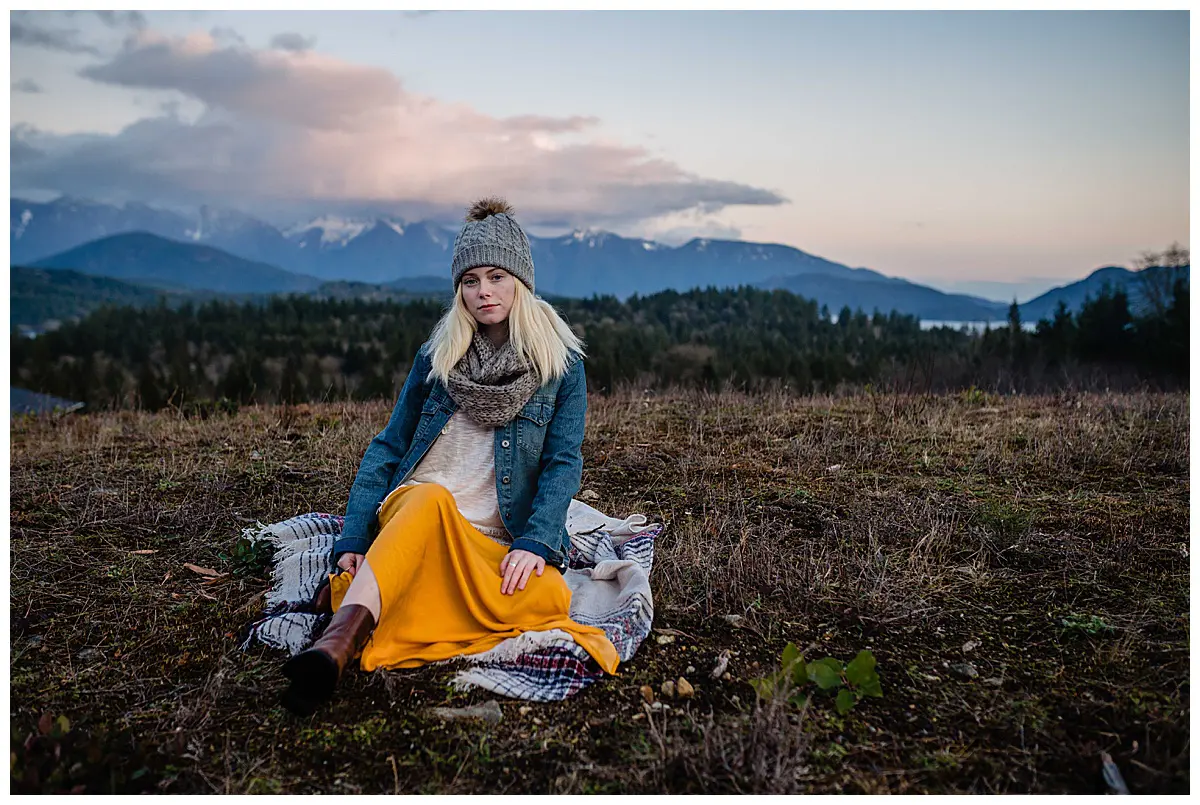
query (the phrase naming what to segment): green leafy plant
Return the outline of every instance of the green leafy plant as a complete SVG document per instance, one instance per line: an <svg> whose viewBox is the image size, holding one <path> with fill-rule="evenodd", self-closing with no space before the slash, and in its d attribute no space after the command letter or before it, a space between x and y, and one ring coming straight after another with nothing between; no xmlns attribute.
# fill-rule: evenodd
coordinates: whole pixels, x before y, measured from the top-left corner
<svg viewBox="0 0 1200 805"><path fill-rule="evenodd" d="M1062 625L1066 628L1085 632L1090 635L1112 632L1117 628L1095 615L1082 615L1073 613L1061 619Z"/></svg>
<svg viewBox="0 0 1200 805"><path fill-rule="evenodd" d="M990 394L972 384L969 388L962 391L958 395L960 400L968 405L983 406L989 404L993 404L997 402L995 395Z"/></svg>
<svg viewBox="0 0 1200 805"><path fill-rule="evenodd" d="M242 537L235 542L232 552L218 554L219 558L231 564L234 575L246 577L265 577L272 566L272 562L275 551L275 546L266 540L252 540Z"/></svg>
<svg viewBox="0 0 1200 805"><path fill-rule="evenodd" d="M827 692L835 696L835 705L839 713L846 713L865 697L882 697L882 688L876 669L876 660L870 651L862 650L848 664L829 656L807 663L797 646L789 642L783 650L780 670L773 674L750 680L758 695L767 699L785 696L791 704L800 704L807 700L810 685L823 692Z"/></svg>

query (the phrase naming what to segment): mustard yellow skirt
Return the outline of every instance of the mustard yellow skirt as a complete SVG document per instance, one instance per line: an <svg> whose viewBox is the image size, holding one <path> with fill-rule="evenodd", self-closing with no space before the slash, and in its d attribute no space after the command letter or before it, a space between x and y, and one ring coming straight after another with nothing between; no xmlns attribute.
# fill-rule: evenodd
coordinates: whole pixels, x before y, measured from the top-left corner
<svg viewBox="0 0 1200 805"><path fill-rule="evenodd" d="M377 626L360 655L360 668L367 670L417 667L427 663L489 650L507 638L526 632L560 629L570 634L607 673L614 674L620 658L601 628L578 624L569 617L571 593L560 571L547 565L542 576L531 574L525 589L503 596L499 566L508 549L479 532L461 515L450 492L440 484L425 483L398 489L388 497L380 514L381 529L366 555L380 589L381 611ZM333 610L339 609L352 578L344 572L330 579Z"/></svg>

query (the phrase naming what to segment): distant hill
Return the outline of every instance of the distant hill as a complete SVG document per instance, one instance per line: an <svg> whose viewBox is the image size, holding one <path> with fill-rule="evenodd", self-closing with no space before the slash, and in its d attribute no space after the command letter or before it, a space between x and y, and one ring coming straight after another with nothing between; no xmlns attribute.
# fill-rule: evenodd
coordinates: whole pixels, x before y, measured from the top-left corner
<svg viewBox="0 0 1200 805"><path fill-rule="evenodd" d="M267 264L249 261L212 247L175 241L148 233L128 233L103 238L36 262L33 267L72 270L86 274L127 280L158 287L199 289L229 293L281 293L310 291L320 286L321 280L314 277L296 274Z"/></svg>
<svg viewBox="0 0 1200 805"><path fill-rule="evenodd" d="M362 299L371 301L388 300L403 301L418 298L444 298L448 300L452 291L450 277L421 276L409 279L404 279L385 284L350 281L331 281L323 283L311 295L323 298L340 299Z"/></svg>
<svg viewBox="0 0 1200 805"><path fill-rule="evenodd" d="M1097 298L1106 284L1114 289L1124 287L1129 297L1131 309L1137 312L1142 306L1141 292L1142 272L1135 272L1116 265L1098 269L1082 280L1053 289L1019 306L1019 310L1023 321L1033 321L1052 318L1060 301L1065 302L1069 311L1078 312L1086 298ZM1171 271L1162 267L1153 267L1144 270L1152 274ZM1182 269L1184 276L1190 278L1190 269Z"/></svg>
<svg viewBox="0 0 1200 805"><path fill-rule="evenodd" d="M930 288L901 280L889 278L852 281L824 274L809 274L789 277L776 277L757 284L760 288L786 290L803 297L817 300L828 307L835 317L842 306L849 306L853 310L861 308L865 312L898 310L928 320L983 321L998 321L1004 318L1008 306L971 296L944 293Z"/></svg>
<svg viewBox="0 0 1200 805"><path fill-rule="evenodd" d="M156 303L160 297L174 304L193 297L190 293L151 288L105 277L90 276L71 270L52 270L13 266L10 271L10 328L22 326L42 331L49 321L64 321L83 317L104 305L125 305L138 306Z"/></svg>
<svg viewBox="0 0 1200 805"><path fill-rule="evenodd" d="M81 273L70 269L49 269L14 266L10 270L10 327L26 328L34 332L44 331L52 323L82 318L103 306L139 306L157 304L161 298L172 308L190 302L197 304L216 299L235 302L264 303L273 293L228 293L179 287L169 288ZM394 282L386 286L366 283L338 282L323 283L306 294L320 298L407 301L420 298L449 297L449 278L424 277Z"/></svg>
<svg viewBox="0 0 1200 805"><path fill-rule="evenodd" d="M446 275L427 275L405 278L386 283L385 287L415 293L424 293L449 295L454 291L452 280L447 269Z"/></svg>

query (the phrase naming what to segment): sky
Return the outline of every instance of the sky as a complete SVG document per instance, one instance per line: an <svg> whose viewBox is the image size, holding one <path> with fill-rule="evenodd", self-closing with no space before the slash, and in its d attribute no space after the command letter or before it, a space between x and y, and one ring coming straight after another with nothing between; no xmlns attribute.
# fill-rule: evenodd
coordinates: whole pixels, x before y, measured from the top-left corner
<svg viewBox="0 0 1200 805"><path fill-rule="evenodd" d="M492 192L508 199L531 235L590 228L677 244L698 236L786 244L834 261L942 287L1005 299L1018 289L1048 288L1177 242L1189 246L1189 12L1162 12L715 12L284 12L11 12L10 192L37 199L60 195L181 207L209 204L240 209L280 225L323 213L392 215L455 224L470 201Z"/></svg>

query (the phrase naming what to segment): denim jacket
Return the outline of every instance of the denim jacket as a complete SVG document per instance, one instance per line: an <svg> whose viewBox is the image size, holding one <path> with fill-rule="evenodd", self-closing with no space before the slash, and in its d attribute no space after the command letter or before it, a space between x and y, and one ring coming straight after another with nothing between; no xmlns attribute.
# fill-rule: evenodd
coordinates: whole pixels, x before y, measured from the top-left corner
<svg viewBox="0 0 1200 805"><path fill-rule="evenodd" d="M525 550L541 556L548 565L565 571L569 540L565 524L568 506L580 487L582 471L582 448L587 400L584 367L580 354L570 351L566 374L541 386L510 422L495 429L494 459L498 508L505 526L514 539L509 550ZM458 407L438 379L426 380L431 368L428 341L419 350L386 427L372 439L367 448L350 491L342 533L334 545L333 560L345 552L365 553L379 531L378 515L385 496L405 482Z"/></svg>

